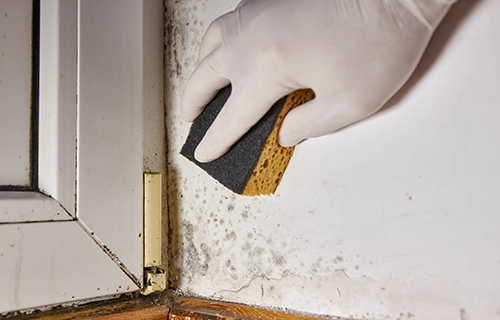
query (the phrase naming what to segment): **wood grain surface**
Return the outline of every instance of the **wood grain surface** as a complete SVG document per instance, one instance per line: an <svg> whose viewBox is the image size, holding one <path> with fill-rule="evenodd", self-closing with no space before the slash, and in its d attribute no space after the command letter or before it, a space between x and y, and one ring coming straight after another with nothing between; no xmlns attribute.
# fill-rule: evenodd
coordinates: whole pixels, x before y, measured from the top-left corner
<svg viewBox="0 0 500 320"><path fill-rule="evenodd" d="M137 297L96 302L81 306L66 307L27 315L8 317L9 320L67 320L74 319L97 320L237 320L247 320L251 319L270 320L298 320L341 319L334 317L316 317L303 315L291 312L287 310L277 311L239 304L208 300L178 297L173 297L167 293L153 297Z"/></svg>
<svg viewBox="0 0 500 320"><path fill-rule="evenodd" d="M270 319L281 320L307 320L326 319L324 318L307 316L285 311L281 312L254 307L245 305L207 300L186 298L177 298L170 311L169 320L181 320L185 319L198 320L234 320L239 319L243 320L250 319L257 319L266 320Z"/></svg>
<svg viewBox="0 0 500 320"><path fill-rule="evenodd" d="M133 319L144 320L154 320L167 319L170 305L172 300L169 296L162 295L144 297L142 296L127 296L115 299L90 303L78 306L59 307L48 311L34 313L30 314L6 317L9 320L69 320L75 319L108 320L116 320L120 319L129 320Z"/></svg>

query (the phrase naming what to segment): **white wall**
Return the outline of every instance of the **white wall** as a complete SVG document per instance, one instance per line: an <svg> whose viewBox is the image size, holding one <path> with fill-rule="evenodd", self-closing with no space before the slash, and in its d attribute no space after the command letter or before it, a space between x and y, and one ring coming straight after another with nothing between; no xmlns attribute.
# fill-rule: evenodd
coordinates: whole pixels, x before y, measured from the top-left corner
<svg viewBox="0 0 500 320"><path fill-rule="evenodd" d="M248 198L234 195L178 154L190 126L179 118L180 92L196 63L198 46L206 28L214 18L236 6L238 0L198 1L167 1L167 99L169 206L171 240L170 247L170 269L172 282L184 293L257 305L288 308L311 313L360 318L393 319L500 319L500 199L499 195L500 166L500 0L462 0L454 7L437 32L416 74L384 110L368 120L333 135L308 141L298 147L276 195L269 197Z"/></svg>

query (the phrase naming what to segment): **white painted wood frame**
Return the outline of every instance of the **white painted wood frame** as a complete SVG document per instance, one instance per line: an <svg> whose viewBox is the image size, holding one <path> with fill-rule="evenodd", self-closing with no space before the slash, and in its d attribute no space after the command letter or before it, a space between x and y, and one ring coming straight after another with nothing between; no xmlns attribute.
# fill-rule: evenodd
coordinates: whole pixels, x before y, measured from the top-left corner
<svg viewBox="0 0 500 320"><path fill-rule="evenodd" d="M0 315L17 310L29 309L81 300L99 299L137 290L142 287L143 259L142 236L142 180L143 150L142 131L143 49L143 1L131 0L41 0L40 49L39 192L0 192Z"/></svg>

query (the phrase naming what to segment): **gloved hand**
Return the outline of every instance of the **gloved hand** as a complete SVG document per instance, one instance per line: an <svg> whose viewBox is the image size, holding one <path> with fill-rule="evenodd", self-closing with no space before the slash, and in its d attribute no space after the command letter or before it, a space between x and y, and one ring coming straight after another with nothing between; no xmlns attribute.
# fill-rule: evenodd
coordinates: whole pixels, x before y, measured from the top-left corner
<svg viewBox="0 0 500 320"><path fill-rule="evenodd" d="M232 94L195 152L196 159L201 162L211 161L221 156L265 114L275 102L285 95L299 88L312 88L316 94L315 99L290 111L284 120L279 133L279 143L284 146L292 146L307 138L325 135L369 116L381 108L402 86L414 71L434 30L447 12L454 0L243 0L234 11L220 17L211 24L203 39L200 51L200 63L189 79L183 94L182 118L186 121L193 121L220 88L232 83Z"/></svg>

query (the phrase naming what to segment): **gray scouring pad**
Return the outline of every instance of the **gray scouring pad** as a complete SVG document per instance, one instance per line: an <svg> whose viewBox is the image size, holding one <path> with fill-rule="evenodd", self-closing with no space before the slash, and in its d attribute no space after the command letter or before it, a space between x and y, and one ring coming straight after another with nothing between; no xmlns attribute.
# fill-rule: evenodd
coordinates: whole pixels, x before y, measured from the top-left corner
<svg viewBox="0 0 500 320"><path fill-rule="evenodd" d="M285 148L280 146L277 140L279 127L286 113L295 106L313 98L315 94L310 90L299 90L277 101L260 121L251 128L240 140L235 143L227 153L218 159L207 163L200 163L193 157L196 148L213 122L231 94L231 85L221 89L200 115L192 124L188 137L180 153L205 171L211 176L229 189L238 194L254 196L252 195L270 194L274 193L293 153L293 148Z"/></svg>

